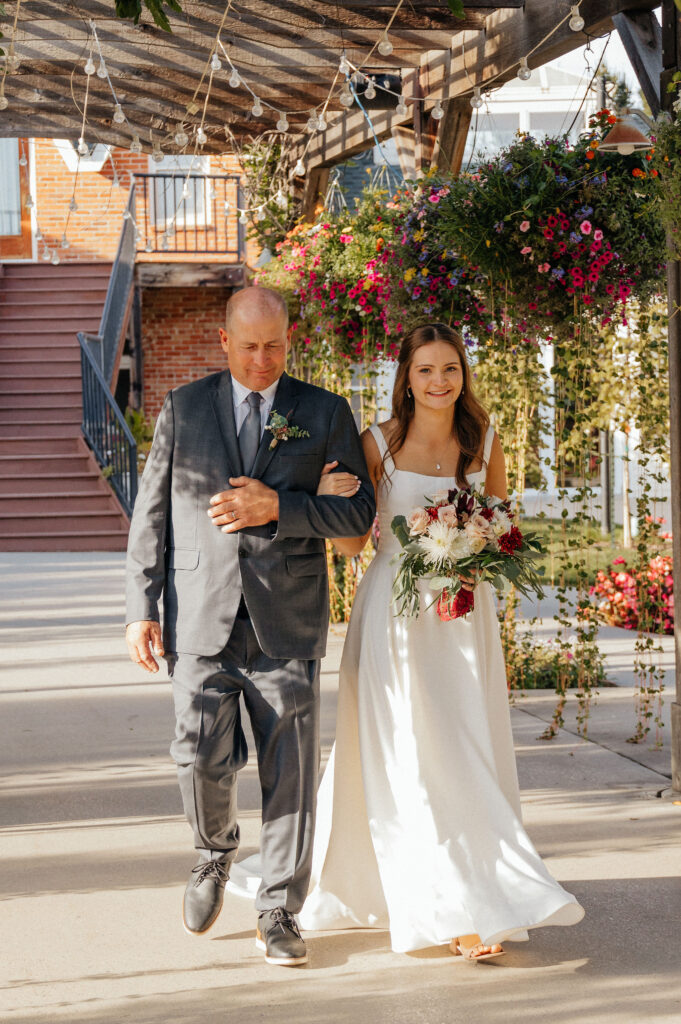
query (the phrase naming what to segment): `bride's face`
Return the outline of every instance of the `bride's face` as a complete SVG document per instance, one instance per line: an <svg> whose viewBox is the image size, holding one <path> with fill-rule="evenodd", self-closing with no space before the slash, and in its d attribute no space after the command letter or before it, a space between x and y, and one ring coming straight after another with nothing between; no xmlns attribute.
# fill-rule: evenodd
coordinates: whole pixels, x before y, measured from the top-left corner
<svg viewBox="0 0 681 1024"><path fill-rule="evenodd" d="M463 371L460 358L456 350L450 345L441 341L435 341L419 348L415 353L409 370L408 381L413 393L415 405L421 405L431 409L448 409L453 407L463 387Z"/></svg>

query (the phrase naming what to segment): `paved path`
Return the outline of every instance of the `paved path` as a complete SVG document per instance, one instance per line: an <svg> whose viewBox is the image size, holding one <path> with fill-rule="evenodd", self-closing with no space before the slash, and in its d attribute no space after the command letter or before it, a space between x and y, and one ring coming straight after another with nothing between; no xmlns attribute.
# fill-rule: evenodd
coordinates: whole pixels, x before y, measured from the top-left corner
<svg viewBox="0 0 681 1024"><path fill-rule="evenodd" d="M181 892L193 857L167 747L173 726L168 682L150 681L126 659L121 631L122 558L118 555L0 555L0 628L2 632L0 782L0 1021L28 1024L201 1024L295 1020L299 1024L631 1024L681 1021L680 805L658 794L669 788L667 752L633 750L647 764L639 763L620 739L631 732L628 688L604 692L604 703L593 711L590 742L565 729L552 744L537 740L550 709L550 696L540 692L519 699L512 712L526 825L552 871L583 902L588 914L578 927L535 931L529 944L511 944L504 960L469 966L438 947L410 955L392 954L384 932L360 930L311 936L311 963L299 971L268 967L253 946L254 912L248 902L229 895L218 923L206 938L190 938L180 927ZM241 775L240 798L244 853L257 846L259 815L256 773L252 761ZM323 736L326 755L333 735L336 675L343 630L335 630L323 669Z"/></svg>

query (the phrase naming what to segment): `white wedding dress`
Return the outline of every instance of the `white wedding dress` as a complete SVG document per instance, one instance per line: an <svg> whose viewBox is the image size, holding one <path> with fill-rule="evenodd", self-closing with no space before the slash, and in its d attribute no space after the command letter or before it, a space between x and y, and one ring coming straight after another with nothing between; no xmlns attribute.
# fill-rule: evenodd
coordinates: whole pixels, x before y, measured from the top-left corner
<svg viewBox="0 0 681 1024"><path fill-rule="evenodd" d="M484 943L527 939L527 930L542 925L572 925L582 919L584 910L549 874L522 826L504 663L491 585L477 585L474 610L465 618L443 623L437 615L432 592L423 588L420 614L412 620L396 616L392 605L393 557L401 549L389 526L395 514L407 514L427 497L454 485L454 480L397 470L388 457L389 479L378 488L379 550L358 587L340 667L336 741L319 790L311 888L298 921L303 929L316 930L371 926L390 929L393 950L403 952L448 942L454 936L479 933ZM249 864L233 865L229 889L252 893L257 883L248 877ZM382 456L387 448L381 429L371 428ZM488 460L494 431L490 428L485 442L484 465ZM485 469L468 477L470 483L484 484Z"/></svg>

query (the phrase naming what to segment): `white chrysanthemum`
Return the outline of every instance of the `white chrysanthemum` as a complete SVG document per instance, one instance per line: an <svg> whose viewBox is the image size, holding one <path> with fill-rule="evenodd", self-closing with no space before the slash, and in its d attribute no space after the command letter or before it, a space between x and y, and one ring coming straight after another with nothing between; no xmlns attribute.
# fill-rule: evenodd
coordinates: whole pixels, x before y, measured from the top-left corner
<svg viewBox="0 0 681 1024"><path fill-rule="evenodd" d="M421 537L419 542L424 552L426 562L435 565L440 565L450 558L462 556L452 554L458 531L435 520L430 526L427 533Z"/></svg>
<svg viewBox="0 0 681 1024"><path fill-rule="evenodd" d="M493 518L491 522L492 531L495 537L499 537L510 531L512 526L512 522L508 515L503 510L495 509L493 514Z"/></svg>
<svg viewBox="0 0 681 1024"><path fill-rule="evenodd" d="M464 529L453 530L454 536L451 543L451 558L455 561L462 558L468 557L472 552L470 541Z"/></svg>

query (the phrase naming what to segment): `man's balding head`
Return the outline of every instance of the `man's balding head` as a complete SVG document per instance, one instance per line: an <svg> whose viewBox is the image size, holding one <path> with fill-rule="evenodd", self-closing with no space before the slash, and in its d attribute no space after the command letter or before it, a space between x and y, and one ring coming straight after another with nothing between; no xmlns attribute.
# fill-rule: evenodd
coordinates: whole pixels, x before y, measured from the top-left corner
<svg viewBox="0 0 681 1024"><path fill-rule="evenodd" d="M234 293L227 301L225 319L225 329L228 335L235 319L248 322L254 319L271 318L279 316L284 320L286 329L288 325L288 310L286 302L280 294L269 288L258 286L250 286Z"/></svg>
<svg viewBox="0 0 681 1024"><path fill-rule="evenodd" d="M223 350L227 353L230 372L240 383L254 391L262 391L277 380L285 370L288 347L288 310L284 298L272 289L252 285L232 295L227 303L225 328L220 330L220 337Z"/></svg>

